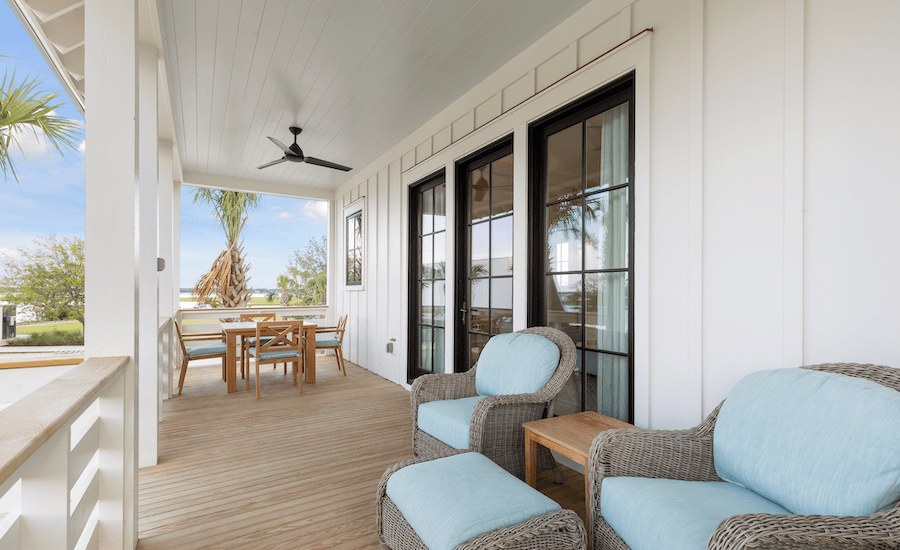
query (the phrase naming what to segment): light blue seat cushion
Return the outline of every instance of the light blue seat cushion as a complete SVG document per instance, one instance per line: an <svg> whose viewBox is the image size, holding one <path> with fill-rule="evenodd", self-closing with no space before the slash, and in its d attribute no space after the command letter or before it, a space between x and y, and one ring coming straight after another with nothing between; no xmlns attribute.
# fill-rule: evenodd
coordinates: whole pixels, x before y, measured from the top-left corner
<svg viewBox="0 0 900 550"><path fill-rule="evenodd" d="M789 514L784 508L738 485L725 482L694 482L666 479L619 477L604 478L601 487L601 515L632 550L705 550L710 537L719 523L730 516L749 513Z"/></svg>
<svg viewBox="0 0 900 550"><path fill-rule="evenodd" d="M479 395L509 395L535 393L547 383L555 372L559 362L560 354L558 346L543 336L532 334L509 333L492 337L485 346L479 357L476 373L476 390Z"/></svg>
<svg viewBox="0 0 900 550"><path fill-rule="evenodd" d="M226 344L224 343L217 343L194 346L186 348L188 359L209 355L222 354L226 352Z"/></svg>
<svg viewBox="0 0 900 550"><path fill-rule="evenodd" d="M483 396L476 396L467 398L452 400L434 401L421 404L418 408L417 423L420 429L456 449L469 449L469 431L472 413L476 403L485 397Z"/></svg>
<svg viewBox="0 0 900 550"><path fill-rule="evenodd" d="M280 351L264 352L260 354L260 359L264 360L283 359L296 359L300 357L300 354L294 350L290 350L288 351ZM255 347L251 347L248 354L252 357L256 357L257 352Z"/></svg>
<svg viewBox="0 0 900 550"><path fill-rule="evenodd" d="M779 369L754 373L741 380L730 393L719 413L715 428L714 457L717 474L724 479L738 483L797 514L838 515L868 515L892 507L900 497L900 393L872 381L836 374L802 369Z"/></svg>
<svg viewBox="0 0 900 550"><path fill-rule="evenodd" d="M332 337L323 337L321 338L317 336L316 339L316 347L336 347L342 345L336 338Z"/></svg>
<svg viewBox="0 0 900 550"><path fill-rule="evenodd" d="M386 488L387 496L392 500L409 524L430 550L451 550L476 536L518 523L530 518L561 509L557 503L525 484L479 453L471 452L412 465L399 470L389 478Z"/></svg>

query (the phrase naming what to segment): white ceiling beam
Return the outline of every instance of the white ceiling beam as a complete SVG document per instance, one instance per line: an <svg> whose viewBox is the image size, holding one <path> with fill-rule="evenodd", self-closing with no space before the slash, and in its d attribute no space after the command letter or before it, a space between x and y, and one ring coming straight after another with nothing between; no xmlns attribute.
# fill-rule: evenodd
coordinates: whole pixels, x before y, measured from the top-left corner
<svg viewBox="0 0 900 550"><path fill-rule="evenodd" d="M210 174L191 172L184 172L183 184L200 187L280 196L314 200L334 200L334 191L327 189L303 187L290 184L238 178Z"/></svg>

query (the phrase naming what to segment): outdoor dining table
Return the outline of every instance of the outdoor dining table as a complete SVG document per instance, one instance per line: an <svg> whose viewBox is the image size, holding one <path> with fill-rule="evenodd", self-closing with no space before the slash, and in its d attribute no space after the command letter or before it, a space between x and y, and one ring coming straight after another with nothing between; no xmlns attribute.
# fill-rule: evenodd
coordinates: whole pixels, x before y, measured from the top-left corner
<svg viewBox="0 0 900 550"><path fill-rule="evenodd" d="M239 355L238 338L255 337L256 333L256 323L251 321L245 322L222 322L221 326L226 342L226 370L227 392L232 393L236 392L237 384L236 376L237 372L237 363L240 359ZM315 333L317 325L303 321L303 328L306 342L305 351L306 355L305 378L305 383L315 383L316 372L315 361L316 340Z"/></svg>

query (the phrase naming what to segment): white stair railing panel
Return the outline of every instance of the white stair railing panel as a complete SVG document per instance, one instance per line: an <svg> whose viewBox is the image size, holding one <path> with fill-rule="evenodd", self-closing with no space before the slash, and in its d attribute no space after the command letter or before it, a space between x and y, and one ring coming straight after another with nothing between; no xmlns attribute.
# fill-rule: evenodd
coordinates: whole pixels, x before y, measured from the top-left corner
<svg viewBox="0 0 900 550"><path fill-rule="evenodd" d="M101 548L124 550L124 518L130 504L125 501L126 426L124 420L129 404L126 400L124 371L130 359L126 358L90 359L0 412L0 550L95 550ZM101 530L101 520L106 521L108 535Z"/></svg>

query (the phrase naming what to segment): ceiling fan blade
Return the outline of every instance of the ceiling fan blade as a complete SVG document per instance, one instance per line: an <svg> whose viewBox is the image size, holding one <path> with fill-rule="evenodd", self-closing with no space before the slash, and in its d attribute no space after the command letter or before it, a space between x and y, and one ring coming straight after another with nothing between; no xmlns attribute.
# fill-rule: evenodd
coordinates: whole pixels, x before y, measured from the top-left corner
<svg viewBox="0 0 900 550"><path fill-rule="evenodd" d="M259 166L256 168L261 169L266 168L286 161L287 159L284 157L281 158Z"/></svg>
<svg viewBox="0 0 900 550"><path fill-rule="evenodd" d="M306 156L304 160L307 163L315 165L344 171L348 171L352 170L352 168L338 164L323 160L312 157Z"/></svg>
<svg viewBox="0 0 900 550"><path fill-rule="evenodd" d="M274 143L281 149L282 149L285 154L292 155L294 154L292 150L287 146L278 140L272 137L268 137L268 139Z"/></svg>

